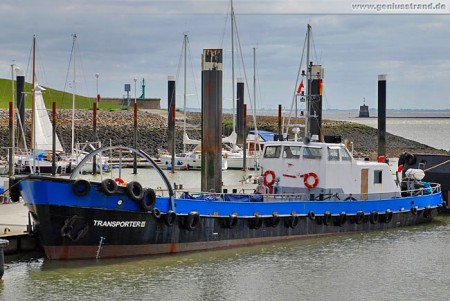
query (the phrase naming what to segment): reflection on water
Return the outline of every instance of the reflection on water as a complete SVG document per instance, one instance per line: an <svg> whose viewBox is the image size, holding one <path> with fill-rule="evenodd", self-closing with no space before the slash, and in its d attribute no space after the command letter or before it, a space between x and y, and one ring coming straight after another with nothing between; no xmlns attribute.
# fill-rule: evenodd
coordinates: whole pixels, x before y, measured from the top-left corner
<svg viewBox="0 0 450 301"><path fill-rule="evenodd" d="M69 299L98 300L106 298L114 300L314 300L318 299L333 300L355 299L362 300L447 300L450 270L448 255L448 243L450 239L450 216L440 216L431 224L383 232L363 233L343 236L320 238L223 250L130 259L75 261L51 261L40 258L26 261L7 261L5 275L0 287L0 300L65 300Z"/></svg>

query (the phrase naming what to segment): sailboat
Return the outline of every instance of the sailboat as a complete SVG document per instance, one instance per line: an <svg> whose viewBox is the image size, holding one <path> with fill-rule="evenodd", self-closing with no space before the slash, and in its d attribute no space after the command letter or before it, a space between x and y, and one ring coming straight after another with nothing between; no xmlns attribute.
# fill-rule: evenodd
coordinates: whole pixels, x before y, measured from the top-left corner
<svg viewBox="0 0 450 301"><path fill-rule="evenodd" d="M27 173L66 173L70 163L64 159L63 154L64 150L57 135L53 135L53 126L47 111L42 92L46 90L39 85L36 76L35 68L36 60L36 38L34 35L33 40L33 59L32 82L33 89L32 94L32 127L30 150L20 151L15 154L15 165L18 172ZM53 170L53 161L55 161L55 170Z"/></svg>
<svg viewBox="0 0 450 301"><path fill-rule="evenodd" d="M96 149L94 146L102 147L100 142L95 142L75 143L75 113L76 79L75 47L76 43L77 35L73 34L72 50L73 62L73 75L72 88L73 88L72 95L72 115L71 138L71 150L69 160L72 168L76 168L89 152L85 149L91 150L91 151ZM101 173L111 171L112 167L108 162L109 158L101 155L95 156L95 172ZM83 165L81 169L82 173L94 173L94 164L92 160Z"/></svg>
<svg viewBox="0 0 450 301"><path fill-rule="evenodd" d="M235 74L234 51L235 47L234 38L235 31L237 34L237 27L233 5L233 1L230 0L231 32L231 40L232 50L231 48L232 74L231 78L232 84L232 99L233 107L232 105L233 114L232 118L233 122L233 129L230 136L223 138L222 141L224 148L222 152L228 161L228 169L244 169L244 167L250 169L258 169L258 162L263 147L262 142L267 141L261 137L258 133L256 122L254 122L255 131L247 136L246 142L241 147L237 145L236 121L235 114L236 112L235 105L237 97L235 94ZM256 77L256 60L255 47L253 50L254 72L254 86L256 85L255 81ZM253 102L256 104L255 100L256 96L256 90L254 87L254 97ZM238 44L240 44L239 39L239 34L238 37Z"/></svg>

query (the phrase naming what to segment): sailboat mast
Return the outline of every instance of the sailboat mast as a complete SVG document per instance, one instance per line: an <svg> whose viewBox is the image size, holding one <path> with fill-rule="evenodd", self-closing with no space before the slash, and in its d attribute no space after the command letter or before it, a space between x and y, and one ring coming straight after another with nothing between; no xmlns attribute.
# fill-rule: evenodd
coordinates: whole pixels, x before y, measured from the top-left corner
<svg viewBox="0 0 450 301"><path fill-rule="evenodd" d="M235 21L233 4L233 0L231 0L231 41L232 47L231 51L232 57L232 111L233 109L232 119L233 133L235 130L235 84L234 63L234 29Z"/></svg>
<svg viewBox="0 0 450 301"><path fill-rule="evenodd" d="M187 34L184 34L184 90L183 94L184 100L184 110L183 135L183 139L186 132L186 114L187 96L186 92L187 88L187 76L186 72L187 68L187 46L188 38ZM186 151L185 143L183 143L183 153L187 152Z"/></svg>
<svg viewBox="0 0 450 301"><path fill-rule="evenodd" d="M35 97L35 76L36 78L35 70L36 64L35 66L36 56L36 50L35 52L36 44L36 37L34 34L33 39L33 52L32 73L32 102L31 123L31 132L30 143L30 147L34 152L35 146Z"/></svg>
<svg viewBox="0 0 450 301"><path fill-rule="evenodd" d="M77 35L73 33L73 43L72 47L73 63L73 85L72 106L72 118L71 139L71 154L73 157L74 153L74 149L75 125L75 105L76 85L76 74L75 53L75 43Z"/></svg>
<svg viewBox="0 0 450 301"><path fill-rule="evenodd" d="M36 171L36 115L36 106L35 102L36 84L36 37L34 34L33 39L33 53L32 76L32 104L31 125L31 129L30 146L32 150L33 161L33 165L31 168L31 172L33 175Z"/></svg>

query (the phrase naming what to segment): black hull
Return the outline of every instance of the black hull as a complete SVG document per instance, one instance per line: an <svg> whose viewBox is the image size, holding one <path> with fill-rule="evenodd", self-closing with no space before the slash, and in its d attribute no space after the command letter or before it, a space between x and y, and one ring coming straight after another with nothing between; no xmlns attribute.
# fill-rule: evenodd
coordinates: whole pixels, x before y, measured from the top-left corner
<svg viewBox="0 0 450 301"><path fill-rule="evenodd" d="M173 225L167 226L166 214L162 214L159 218L150 213L109 210L49 205L29 206L46 255L50 259L73 259L106 258L139 256L194 251L252 245L256 244L314 237L383 230L429 222L437 213L437 209L433 209L426 217L422 209L414 214L410 211L394 212L391 220L387 221L385 215L380 215L376 222L367 215L357 223L355 216L347 216L344 220L336 216L329 218L317 215L314 221L306 216L290 217L272 217L260 218L258 222L254 218L238 218L236 224L230 226L229 218L210 216L201 216L197 224L186 216L177 216Z"/></svg>

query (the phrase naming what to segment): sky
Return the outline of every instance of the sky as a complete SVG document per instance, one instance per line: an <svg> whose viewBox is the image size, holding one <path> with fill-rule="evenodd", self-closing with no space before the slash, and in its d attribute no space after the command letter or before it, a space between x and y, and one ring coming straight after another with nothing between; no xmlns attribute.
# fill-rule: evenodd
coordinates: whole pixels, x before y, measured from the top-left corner
<svg viewBox="0 0 450 301"><path fill-rule="evenodd" d="M243 78L246 86L246 101L250 106L256 90L256 109L277 109L278 104L289 110L298 83L297 76L303 51L307 25L312 25L313 52L311 61L324 67L323 109L358 109L364 102L371 108L377 108L377 81L380 74L387 74L387 109L450 109L450 0L377 0L233 0L239 43L235 51L235 77ZM25 72L27 81L31 81L31 53L33 34L37 40L37 78L42 86L72 92L73 65L70 61L74 33L77 35L75 47L76 93L95 98L97 91L104 97L124 97L124 84L131 84L130 98L141 95L141 80L146 80L146 97L161 98L161 108L167 108L167 76L177 76L177 107L183 108L183 71L180 63L184 33L189 36L187 107L201 107L201 53L204 48L224 48L223 95L223 108L232 108L230 0L38 0L1 0L0 8L0 78L11 78L11 65L15 64ZM405 4L427 4L439 9L414 8ZM377 9L358 9L355 4L375 4ZM391 10L381 4L399 4ZM256 86L252 83L256 69Z"/></svg>

